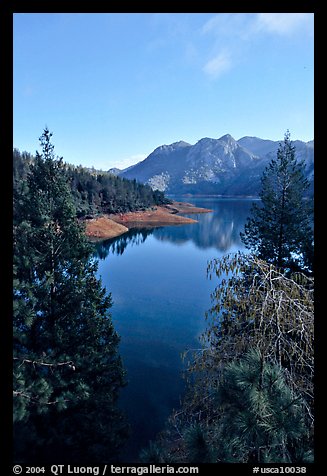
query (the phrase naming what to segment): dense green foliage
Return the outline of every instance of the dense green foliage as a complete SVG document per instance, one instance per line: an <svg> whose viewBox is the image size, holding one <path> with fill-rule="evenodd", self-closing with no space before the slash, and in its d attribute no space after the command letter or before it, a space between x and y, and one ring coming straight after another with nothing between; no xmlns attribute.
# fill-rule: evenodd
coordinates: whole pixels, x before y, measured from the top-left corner
<svg viewBox="0 0 327 476"><path fill-rule="evenodd" d="M77 215L79 217L92 216L101 213L120 213L144 209L171 202L158 190L153 191L150 186L139 183L135 180L128 180L109 173L67 164L63 164L61 173L66 175L73 197ZM31 166L35 160L28 152L21 152L17 149L13 150L13 160L14 184L15 188L20 187L21 182L26 180Z"/></svg>
<svg viewBox="0 0 327 476"><path fill-rule="evenodd" d="M216 440L223 442L217 452L220 460L228 461L263 462L295 462L312 459L312 454L308 442L309 428L304 403L298 394L293 391L287 383L287 379L282 368L267 362L259 350L253 349L245 354L242 359L229 363L223 370L221 382L214 397L217 404L223 411L216 427Z"/></svg>
<svg viewBox="0 0 327 476"><path fill-rule="evenodd" d="M277 158L273 159L265 170L261 179L260 205L254 204L252 210L252 214L245 226L245 230L241 235L242 240L247 247L256 253L258 257L279 267L290 270L305 270L311 272L313 268L313 240L312 217L313 211L312 200L304 199L306 193L309 187L309 183L305 176L305 162L297 162L295 155L295 149L290 140L290 135L288 131L277 152Z"/></svg>
<svg viewBox="0 0 327 476"><path fill-rule="evenodd" d="M273 463L282 462L295 463L313 461L313 399L314 355L313 344L314 322L313 279L301 274L287 276L272 265L249 255L238 254L209 262L208 273L210 279L218 279L218 284L212 294L212 308L207 312L208 327L202 338L202 347L184 355L188 358L186 375L189 387L181 409L173 414L165 431L151 447L141 453L143 461L156 457L158 462L268 462Z"/></svg>
<svg viewBox="0 0 327 476"><path fill-rule="evenodd" d="M22 167L19 173L25 174L26 180L17 183L14 192L14 437L15 462L41 463L53 462L104 462L117 460L119 447L127 436L127 425L116 404L120 388L124 385L124 372L118 351L119 338L114 329L109 311L111 299L95 275L98 266L92 256L93 248L87 243L82 226L77 219L74 202L63 162L55 158L50 132L46 129L41 137L42 153L37 155L28 167Z"/></svg>

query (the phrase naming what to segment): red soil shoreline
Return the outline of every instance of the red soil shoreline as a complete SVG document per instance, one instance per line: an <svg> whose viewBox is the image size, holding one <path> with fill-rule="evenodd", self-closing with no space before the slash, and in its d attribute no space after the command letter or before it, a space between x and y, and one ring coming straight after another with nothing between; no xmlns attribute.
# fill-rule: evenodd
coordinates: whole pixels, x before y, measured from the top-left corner
<svg viewBox="0 0 327 476"><path fill-rule="evenodd" d="M179 225L196 223L197 221L193 219L179 215L180 213L187 214L207 213L213 211L208 209L196 207L188 203L174 201L172 204L155 207L144 211L131 212L120 214L103 215L99 217L86 220L86 234L89 239L107 239L116 237L126 232L131 228L138 228L153 227L171 225Z"/></svg>

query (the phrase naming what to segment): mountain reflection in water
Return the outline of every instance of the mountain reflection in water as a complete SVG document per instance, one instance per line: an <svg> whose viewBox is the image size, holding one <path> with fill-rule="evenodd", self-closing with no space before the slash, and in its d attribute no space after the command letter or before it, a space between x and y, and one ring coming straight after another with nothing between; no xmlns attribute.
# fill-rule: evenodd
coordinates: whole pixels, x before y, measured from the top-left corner
<svg viewBox="0 0 327 476"><path fill-rule="evenodd" d="M235 248L242 247L240 239L240 232L243 231L245 221L250 214L250 210L253 200L239 199L223 199L196 198L189 200L196 205L214 210L213 212L202 214L195 214L183 215L198 220L196 224L168 226L153 228L134 228L116 238L102 241L96 244L96 252L98 259L105 260L109 253L117 255L122 255L128 246L137 246L145 242L150 235L161 241L168 241L176 245L182 245L189 241L193 243L197 248L204 249L212 248L216 249L221 253L226 253Z"/></svg>

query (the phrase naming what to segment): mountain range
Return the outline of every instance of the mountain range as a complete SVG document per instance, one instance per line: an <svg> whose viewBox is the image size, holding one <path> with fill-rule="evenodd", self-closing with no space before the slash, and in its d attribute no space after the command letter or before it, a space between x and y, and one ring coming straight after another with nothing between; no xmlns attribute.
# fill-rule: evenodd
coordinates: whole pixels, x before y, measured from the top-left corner
<svg viewBox="0 0 327 476"><path fill-rule="evenodd" d="M169 145L162 145L154 150L147 158L140 162L123 170L112 169L108 171L125 178L134 179L140 182L149 184L153 189L157 189L170 194L175 194L239 196L258 195L260 188L260 180L264 169L275 156L281 142L246 136L236 141L229 133L217 139L209 138L203 138L193 145L183 141L176 142ZM297 159L305 161L305 173L311 184L309 189L313 192L314 161L314 141L305 142L298 140L292 142Z"/></svg>

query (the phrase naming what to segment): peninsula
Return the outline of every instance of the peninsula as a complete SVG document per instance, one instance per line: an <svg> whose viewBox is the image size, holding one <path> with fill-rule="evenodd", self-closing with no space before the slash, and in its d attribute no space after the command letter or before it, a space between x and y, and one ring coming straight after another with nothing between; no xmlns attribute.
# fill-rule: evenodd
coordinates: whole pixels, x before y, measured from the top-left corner
<svg viewBox="0 0 327 476"><path fill-rule="evenodd" d="M86 220L86 235L91 240L99 240L113 238L118 236L126 232L132 228L148 228L172 225L179 225L197 223L197 220L180 215L183 214L195 214L212 212L212 210L204 208L197 207L189 203L174 201L170 204L152 207L149 210L114 214L104 214L100 216Z"/></svg>

